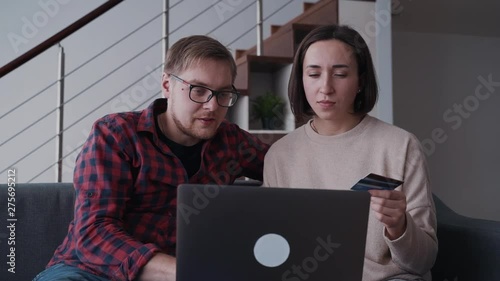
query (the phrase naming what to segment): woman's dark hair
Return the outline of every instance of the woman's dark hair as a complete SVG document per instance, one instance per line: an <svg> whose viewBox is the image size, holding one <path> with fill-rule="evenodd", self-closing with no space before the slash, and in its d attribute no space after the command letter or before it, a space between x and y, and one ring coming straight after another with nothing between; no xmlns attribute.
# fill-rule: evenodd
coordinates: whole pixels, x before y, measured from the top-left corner
<svg viewBox="0 0 500 281"><path fill-rule="evenodd" d="M335 39L341 41L350 46L355 55L358 67L358 73L360 84L360 91L357 95L354 102L354 114L364 115L372 110L376 102L378 94L378 89L374 67L368 46L360 34L349 26L337 25L329 25L319 27L313 30L303 39L298 48L295 55L291 74L288 87L288 91L291 108L297 122L302 122L304 117L313 115L314 113L306 98L303 83L303 62L308 48L315 42Z"/></svg>

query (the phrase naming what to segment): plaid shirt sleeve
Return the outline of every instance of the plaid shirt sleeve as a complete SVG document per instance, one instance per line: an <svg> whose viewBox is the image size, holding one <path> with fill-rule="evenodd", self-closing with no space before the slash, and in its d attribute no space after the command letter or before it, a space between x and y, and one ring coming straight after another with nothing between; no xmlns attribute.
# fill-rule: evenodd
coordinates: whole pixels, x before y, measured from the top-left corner
<svg viewBox="0 0 500 281"><path fill-rule="evenodd" d="M205 154L207 166L212 179L210 182L218 184L229 184L234 182L238 178L243 176L262 181L263 177L263 170L264 158L270 146L261 141L255 136L240 128L234 123L224 122L221 126L219 135L211 141L209 150ZM191 182L200 182L205 183L207 179L198 179L194 177Z"/></svg>
<svg viewBox="0 0 500 281"><path fill-rule="evenodd" d="M74 222L76 247L76 254L82 262L93 271L109 276L113 276L113 280L131 280L136 278L140 270L160 249L154 243L142 243L133 238L125 230L124 221L127 204L133 194L133 173L130 160L133 146L131 138L121 137L127 134L122 126L110 126L108 121L99 120L95 123L90 135L77 159L74 176L74 183L76 191L75 214Z"/></svg>
<svg viewBox="0 0 500 281"><path fill-rule="evenodd" d="M256 180L263 181L263 174L264 158L270 146L261 141L255 136L245 131L238 128L239 129L238 140L238 150L240 157L240 164L243 170L242 174L246 177L248 177Z"/></svg>

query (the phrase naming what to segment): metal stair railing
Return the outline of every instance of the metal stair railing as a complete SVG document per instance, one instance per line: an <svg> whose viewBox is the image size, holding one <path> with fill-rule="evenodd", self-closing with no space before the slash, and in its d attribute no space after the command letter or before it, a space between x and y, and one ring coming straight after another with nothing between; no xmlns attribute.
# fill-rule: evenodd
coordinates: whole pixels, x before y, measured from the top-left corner
<svg viewBox="0 0 500 281"><path fill-rule="evenodd" d="M112 96L100 105L92 109L86 114L63 129L57 134L47 140L1 171L0 174L6 171L11 167L17 164L28 157L64 132L73 127L87 117L94 111L100 108L136 84L159 68L163 66L163 61L162 63ZM162 12L147 21L129 33L83 63L64 76L68 77L90 62L94 60L149 24L165 13ZM63 105L68 103L108 77L159 43L166 38L161 38L150 45L117 67L68 100L64 101ZM81 144L74 149L58 159L26 182L30 183L37 178L79 149L83 146ZM1 143L0 146L9 142L36 124L40 122L58 109L57 107L34 122ZM58 81L54 82L31 97L22 102L17 106L0 116L0 120L21 107L31 99L39 95L57 83ZM189 19L174 30L168 33L169 36L188 24L214 6L222 1L217 1ZM223 22L208 32L207 35L215 31L229 22L237 16L257 3L252 2ZM226 45L230 46L239 40L254 29L259 23L257 23ZM290 0L266 17L263 21L267 20L294 1ZM136 110L151 100L162 91L158 91L132 110ZM180 1L168 8L171 10L183 1Z"/></svg>
<svg viewBox="0 0 500 281"><path fill-rule="evenodd" d="M163 11L134 30L123 37L77 67L62 78L66 78L81 68L109 50L153 21L163 14ZM91 88L127 64L131 61L150 49L163 40L163 37L141 51L133 57L114 69L82 91L78 93L70 99L65 101L62 105L65 105ZM57 110L59 108L55 108L51 111L50 111L34 122L21 130L0 144L1 146L7 143L44 119ZM54 81L54 82L21 103L1 116L0 119L17 110L29 101L42 93L51 87L58 83L58 81ZM189 23L193 20L207 11L219 2L216 2L195 15L168 34L171 35ZM170 8L171 9L183 1L179 1ZM0 172L2 174L5 170Z"/></svg>
<svg viewBox="0 0 500 281"><path fill-rule="evenodd" d="M26 62L42 53L65 38L103 14L123 1L124 0L107 0L106 2L86 15L67 27L46 40L22 55L5 65L0 68L0 78L9 73Z"/></svg>
<svg viewBox="0 0 500 281"><path fill-rule="evenodd" d="M156 67L120 91L105 101L103 103L75 121L71 124L66 127L63 131L66 131L90 115L94 111L102 107L109 102L127 90L146 77L160 68L164 64L161 64ZM57 161L53 163L33 177L27 182L29 183L50 169L60 161L64 160L68 156L70 155L78 149L82 147L81 145L76 148L61 158ZM55 135L30 152L29 154L31 154L58 136ZM151 100L154 96L159 94L162 91L158 91L151 97L150 97L144 102L137 106L131 110L136 110L142 106L146 102ZM27 154L24 158L30 155ZM18 162L22 160L21 158ZM17 162L13 164L14 166Z"/></svg>

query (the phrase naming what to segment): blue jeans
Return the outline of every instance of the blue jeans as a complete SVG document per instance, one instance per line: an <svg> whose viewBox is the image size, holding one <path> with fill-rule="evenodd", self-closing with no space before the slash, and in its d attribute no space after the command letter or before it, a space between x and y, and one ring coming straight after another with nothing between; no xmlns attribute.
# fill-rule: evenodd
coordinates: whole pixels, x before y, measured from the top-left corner
<svg viewBox="0 0 500 281"><path fill-rule="evenodd" d="M32 281L110 281L103 278L92 274L76 267L71 266L61 263L52 266L46 269L37 275Z"/></svg>

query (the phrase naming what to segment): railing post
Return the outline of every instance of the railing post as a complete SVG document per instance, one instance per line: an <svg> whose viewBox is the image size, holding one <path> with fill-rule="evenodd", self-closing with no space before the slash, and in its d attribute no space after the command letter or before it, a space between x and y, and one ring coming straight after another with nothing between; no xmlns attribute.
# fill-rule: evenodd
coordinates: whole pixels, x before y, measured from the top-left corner
<svg viewBox="0 0 500 281"><path fill-rule="evenodd" d="M65 65L65 55L63 46L59 42L59 62L58 77L58 81L57 114L57 130L56 155L56 159L57 163L56 170L56 182L62 182L62 169L63 147L63 141L64 119L64 87Z"/></svg>
<svg viewBox="0 0 500 281"><path fill-rule="evenodd" d="M256 1L257 7L257 55L260 56L263 54L263 28L262 23L263 25L262 14L262 4L263 6L262 0L258 0Z"/></svg>
<svg viewBox="0 0 500 281"><path fill-rule="evenodd" d="M163 30L162 51L162 60L163 64L165 62L166 54L167 51L169 46L169 42L168 38L169 34L169 0L164 0L163 11Z"/></svg>

